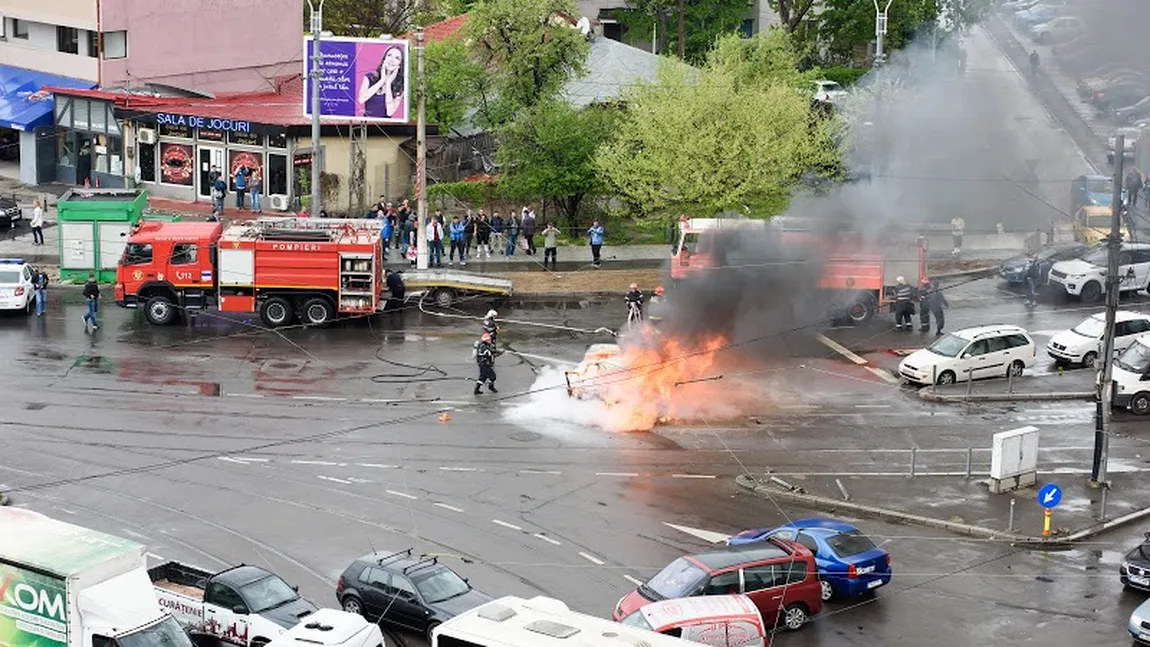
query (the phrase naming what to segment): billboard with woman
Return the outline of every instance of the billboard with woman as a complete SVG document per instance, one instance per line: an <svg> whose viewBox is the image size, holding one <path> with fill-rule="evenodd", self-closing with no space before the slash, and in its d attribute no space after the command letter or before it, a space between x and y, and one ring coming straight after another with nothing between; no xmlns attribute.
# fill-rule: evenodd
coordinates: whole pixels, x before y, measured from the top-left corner
<svg viewBox="0 0 1150 647"><path fill-rule="evenodd" d="M408 41L344 38L330 38L321 41L322 73L320 84L320 116L359 121L405 123L410 120L410 94L411 82ZM313 42L309 36L305 41L305 80L310 79ZM304 95L304 115L311 115L311 84L309 80Z"/></svg>

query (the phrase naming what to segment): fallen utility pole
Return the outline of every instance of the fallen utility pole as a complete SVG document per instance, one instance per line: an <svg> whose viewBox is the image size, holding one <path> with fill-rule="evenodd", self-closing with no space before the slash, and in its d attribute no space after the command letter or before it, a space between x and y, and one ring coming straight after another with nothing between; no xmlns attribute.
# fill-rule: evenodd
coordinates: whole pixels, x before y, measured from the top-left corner
<svg viewBox="0 0 1150 647"><path fill-rule="evenodd" d="M1114 338L1116 315L1119 304L1120 281L1119 272L1119 257L1122 241L1121 225L1123 205L1122 197L1123 155L1115 155L1111 218L1111 231L1107 241L1108 252L1106 282L1106 312L1102 354L1102 366L1099 377L1095 419L1095 437L1091 485L1106 488L1108 484L1108 450L1113 392L1112 377L1114 354ZM1124 151L1124 136L1119 132L1116 136L1115 150Z"/></svg>

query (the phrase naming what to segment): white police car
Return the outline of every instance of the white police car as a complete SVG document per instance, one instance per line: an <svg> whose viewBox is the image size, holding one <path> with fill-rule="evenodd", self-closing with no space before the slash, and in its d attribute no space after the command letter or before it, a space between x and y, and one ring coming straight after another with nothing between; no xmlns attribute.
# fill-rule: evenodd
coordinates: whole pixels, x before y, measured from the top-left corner
<svg viewBox="0 0 1150 647"><path fill-rule="evenodd" d="M35 273L32 266L17 258L0 258L0 311L15 311L22 310L27 313L32 312L35 304L33 284Z"/></svg>

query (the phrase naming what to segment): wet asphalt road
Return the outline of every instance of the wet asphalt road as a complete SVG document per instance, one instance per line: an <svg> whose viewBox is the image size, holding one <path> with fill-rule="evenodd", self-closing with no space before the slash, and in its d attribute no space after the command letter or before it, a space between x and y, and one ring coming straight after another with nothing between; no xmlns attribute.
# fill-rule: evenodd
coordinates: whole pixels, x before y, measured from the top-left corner
<svg viewBox="0 0 1150 647"><path fill-rule="evenodd" d="M1066 466L1087 467L1090 409L1087 403L1050 403L965 414L960 408L924 404L909 391L849 362L813 339L796 340L788 356L768 360L761 373L740 378L759 390L758 406L704 424L659 427L654 432L611 434L581 423L548 367L554 360L577 361L588 344L608 337L508 323L502 338L525 358L508 353L499 362L502 401L470 396L473 362L468 351L478 323L418 314L315 330L268 333L246 323L203 319L196 328L153 329L132 312L106 307L100 331L84 334L74 293L56 290L46 319L0 319L0 371L10 387L0 419L0 480L20 505L147 543L153 559L180 559L215 569L238 561L268 565L321 604L334 604L333 582L350 559L373 548L441 553L477 586L492 594L548 594L584 611L607 616L620 595L678 555L707 545L667 523L727 534L804 515L737 492L734 475L766 469L882 471L894 462L891 449L964 447L999 430L1035 423ZM1140 535L1135 527L1069 553L1031 554L922 529L866 521L861 526L893 553L897 579L874 600L859 604L835 603L804 632L777 637L779 645L899 644L1125 644L1125 618L1142 597L1121 592L1115 572L1121 549ZM1071 326L1097 308L1058 302L1027 312L1017 295L982 280L951 291L953 327L993 321L1025 325L1043 345L1051 332ZM878 322L865 328L826 332L884 367L898 360L887 351L926 338L896 333ZM507 319L591 329L615 321L620 312L594 309L502 312ZM1111 446L1117 460L1145 447L1144 426L1123 417L1116 428L1131 436Z"/></svg>

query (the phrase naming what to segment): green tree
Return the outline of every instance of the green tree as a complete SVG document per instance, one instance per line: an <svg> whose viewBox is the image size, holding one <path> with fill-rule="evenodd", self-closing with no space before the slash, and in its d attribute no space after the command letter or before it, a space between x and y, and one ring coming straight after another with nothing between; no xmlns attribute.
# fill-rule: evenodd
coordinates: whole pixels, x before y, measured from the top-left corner
<svg viewBox="0 0 1150 647"><path fill-rule="evenodd" d="M427 118L430 123L437 124L442 133L460 124L475 98L483 89L485 82L483 69L471 58L466 44L460 39L453 38L429 43L425 46L425 81Z"/></svg>
<svg viewBox="0 0 1150 647"><path fill-rule="evenodd" d="M820 15L819 34L833 59L840 62L848 62L859 56L875 38L875 10L873 0L823 0L824 10ZM894 0L887 12L888 17L887 32L884 41L884 51L889 52L901 48L909 42L924 24L934 21L939 14L938 0Z"/></svg>
<svg viewBox="0 0 1150 647"><path fill-rule="evenodd" d="M732 37L720 40L700 71L673 62L662 65L656 82L639 88L628 97L626 113L616 131L614 141L601 147L595 162L607 185L625 201L639 206L645 214L709 215L729 209L764 214L784 203L792 184L807 170L835 167L838 159L833 143L835 124L812 111L809 90L796 88L804 79L795 72L791 49L771 39L788 38L781 30L745 40Z"/></svg>
<svg viewBox="0 0 1150 647"><path fill-rule="evenodd" d="M687 61L693 63L702 62L716 41L721 36L734 33L739 29L747 13L748 3L744 0L687 0L682 3L684 11L684 54ZM621 21L635 40L647 40L655 30L656 24L659 42L658 52L678 55L678 16L679 0L630 0L628 10L618 12Z"/></svg>
<svg viewBox="0 0 1150 647"><path fill-rule="evenodd" d="M561 15L574 15L576 11L572 0L477 0L469 14L466 37L472 44L472 53L486 72L486 81L478 98L478 115L485 126L498 127L510 121L517 112L542 103L554 97L570 77L583 71L589 45L583 34L562 19Z"/></svg>
<svg viewBox="0 0 1150 647"><path fill-rule="evenodd" d="M374 38L384 34L398 36L407 32L412 28L421 4L421 0L324 0L324 29L340 36ZM304 1L304 21L305 31L310 29L310 10Z"/></svg>
<svg viewBox="0 0 1150 647"><path fill-rule="evenodd" d="M603 188L595 166L596 151L602 143L609 140L617 120L618 113L615 109L595 106L579 109L557 99L530 108L500 130L497 157L501 167L500 192L510 197L530 199L540 197L553 200L563 213L572 236L577 235L579 210L585 198L600 192Z"/></svg>

